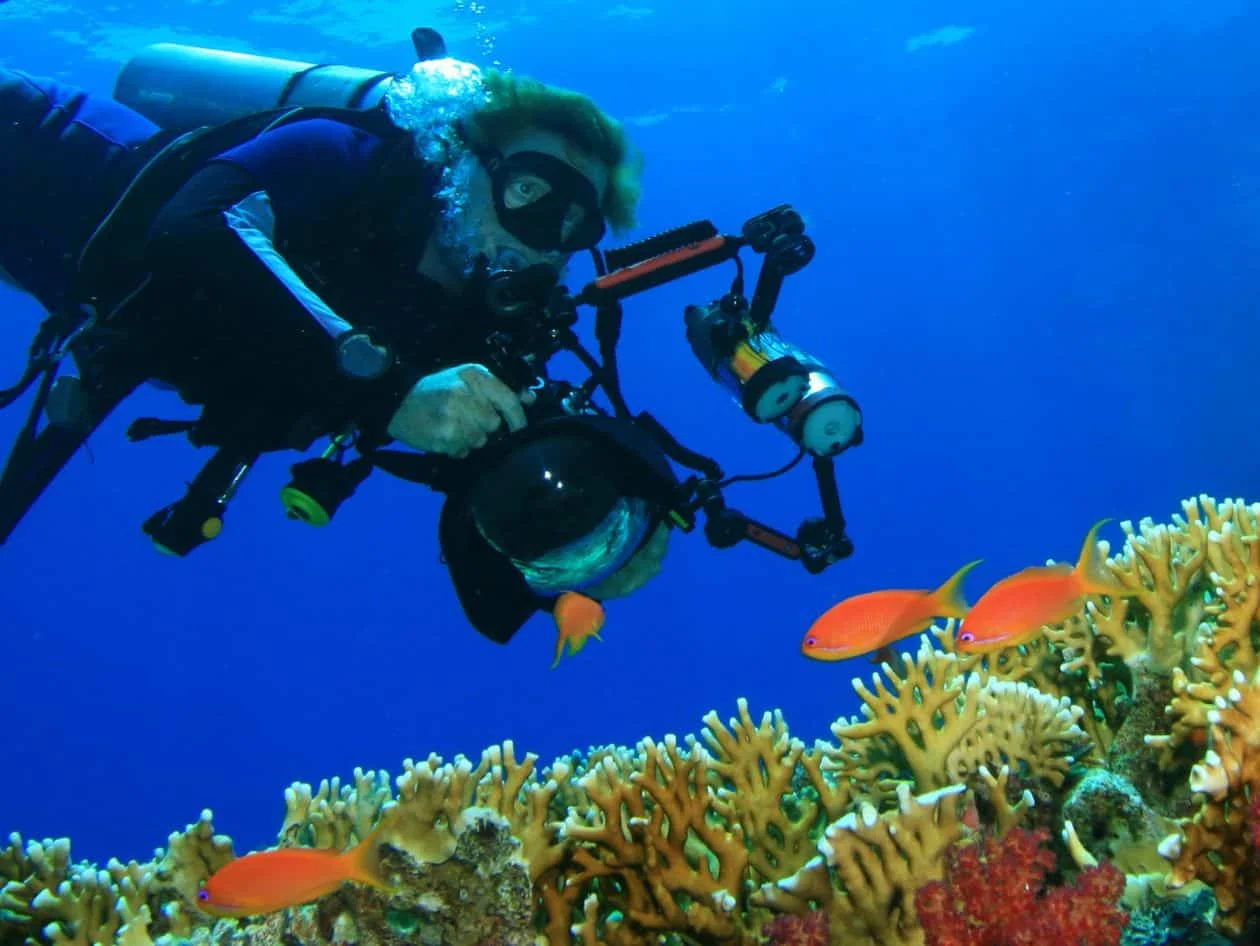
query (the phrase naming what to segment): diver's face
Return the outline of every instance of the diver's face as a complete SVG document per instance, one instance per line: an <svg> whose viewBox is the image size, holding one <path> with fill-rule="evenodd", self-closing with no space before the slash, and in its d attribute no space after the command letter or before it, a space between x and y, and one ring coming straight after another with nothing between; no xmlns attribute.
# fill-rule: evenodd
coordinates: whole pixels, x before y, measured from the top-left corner
<svg viewBox="0 0 1260 946"><path fill-rule="evenodd" d="M548 264L563 272L572 254L557 250L547 251L527 246L503 228L497 217L490 173L479 164L470 179L467 210L472 217L474 240L480 244L472 248L475 253L482 253L496 267L518 269L537 264ZM504 144L500 150L505 158L522 151L540 152L562 160L580 173L594 186L596 194L603 194L608 182L608 171L602 164L577 151L562 137L549 131L531 130ZM508 210L524 207L546 195L552 186L545 178L524 170L516 170L509 175L504 188L503 199ZM567 238L579 220L582 210L574 204L566 216L561 235Z"/></svg>

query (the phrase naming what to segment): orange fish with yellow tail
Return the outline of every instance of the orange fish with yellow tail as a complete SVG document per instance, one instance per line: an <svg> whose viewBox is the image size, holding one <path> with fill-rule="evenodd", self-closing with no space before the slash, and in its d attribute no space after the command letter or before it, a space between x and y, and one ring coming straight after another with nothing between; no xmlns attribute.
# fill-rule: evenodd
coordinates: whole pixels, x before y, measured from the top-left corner
<svg viewBox="0 0 1260 946"><path fill-rule="evenodd" d="M804 635L800 650L805 657L822 661L839 661L869 653L876 659L888 659L890 644L926 629L936 617L962 618L968 608L961 585L967 573L979 564L978 560L966 564L935 590L884 590L860 594L841 601L818 618Z"/></svg>
<svg viewBox="0 0 1260 946"><path fill-rule="evenodd" d="M390 893L394 889L382 873L379 861L379 850L382 842L379 827L352 849L345 852L310 848L281 848L249 854L232 860L208 878L197 893L197 908L210 916L233 918L262 915L312 902L334 891L347 882L364 884Z"/></svg>
<svg viewBox="0 0 1260 946"><path fill-rule="evenodd" d="M1060 564L1027 568L996 583L975 603L961 623L956 636L956 649L969 653L985 653L1023 644L1038 635L1045 626L1064 622L1081 610L1085 598L1094 595L1127 597L1137 593L1118 584L1106 567L1098 549L1097 532L1110 519L1103 519L1093 525L1086 534L1076 565Z"/></svg>
<svg viewBox="0 0 1260 946"><path fill-rule="evenodd" d="M559 664L567 647L570 654L578 653L590 637L602 641L598 634L605 622L605 613L600 603L584 595L574 592L565 592L557 599L552 612L557 629L557 636L554 660L551 669L555 669Z"/></svg>

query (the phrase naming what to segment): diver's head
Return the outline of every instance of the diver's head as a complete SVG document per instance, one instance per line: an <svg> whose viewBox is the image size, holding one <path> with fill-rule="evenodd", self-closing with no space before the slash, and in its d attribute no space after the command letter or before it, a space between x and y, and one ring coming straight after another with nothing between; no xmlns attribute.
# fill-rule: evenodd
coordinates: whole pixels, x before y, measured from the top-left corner
<svg viewBox="0 0 1260 946"><path fill-rule="evenodd" d="M473 234L473 250L490 261L492 268L520 270L532 265L547 264L561 272L574 252L595 247L607 229L599 195L605 191L610 172L606 165L578 149L561 134L542 128L527 128L508 138L502 145L477 148L478 166L470 177L467 207Z"/></svg>
<svg viewBox="0 0 1260 946"><path fill-rule="evenodd" d="M544 263L561 272L573 253L595 246L608 228L616 232L632 226L639 190L639 162L619 125L583 95L494 70L483 71L467 63L446 59L423 62L393 84L385 100L393 122L412 132L421 158L443 170L439 198L444 213L426 251L426 268L445 271L429 274L447 283L467 280L481 267L517 270Z"/></svg>

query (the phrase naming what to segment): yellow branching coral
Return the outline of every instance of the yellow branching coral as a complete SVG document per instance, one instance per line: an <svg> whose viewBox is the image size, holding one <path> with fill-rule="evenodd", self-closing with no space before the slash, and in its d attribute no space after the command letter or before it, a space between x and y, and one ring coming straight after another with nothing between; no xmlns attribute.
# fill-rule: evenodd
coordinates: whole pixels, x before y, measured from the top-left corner
<svg viewBox="0 0 1260 946"><path fill-rule="evenodd" d="M969 679L959 675L957 656L935 650L924 640L915 658L902 653L900 673L886 662L872 678L872 689L860 679L853 679L853 686L863 704L860 717L838 720L831 728L839 746L830 751L827 769L877 800L894 798L898 783L907 782L921 789L935 789L950 783L944 765L946 757L975 725L981 711L978 701L965 699Z"/></svg>
<svg viewBox="0 0 1260 946"><path fill-rule="evenodd" d="M1212 617L1211 633L1203 641L1205 646L1194 663L1197 668L1219 684L1223 684L1233 670L1248 673L1257 666L1257 653L1254 625L1260 602L1260 547L1258 523L1260 504L1245 505L1238 501L1221 506L1221 525L1210 533L1207 554L1211 567L1210 577L1216 593L1215 599L1206 605L1206 613Z"/></svg>
<svg viewBox="0 0 1260 946"><path fill-rule="evenodd" d="M712 942L740 943L745 937L740 906L748 858L741 824L729 823L713 810L715 796L710 756L696 740L684 750L672 736L659 743L649 739L641 743L642 768L625 781L607 760L581 777L592 807L585 812L572 812L563 825L563 837L579 843L572 853L577 872L566 880L572 890L603 878L611 879L603 906L619 912L628 926L643 933L678 931Z"/></svg>
<svg viewBox="0 0 1260 946"><path fill-rule="evenodd" d="M1004 767L1016 773L1022 782L1043 782L1055 788L1062 784L1071 766L1088 746L1088 738L1078 724L1084 712L1065 697L1056 700L1026 683L988 679L982 684L973 676L968 682L967 700L975 700L979 708L978 719L944 758L944 768L951 782L965 781L983 765L996 772Z"/></svg>
<svg viewBox="0 0 1260 946"><path fill-rule="evenodd" d="M1089 739L1078 724L1084 712L1065 698L1054 699L1026 683L997 679L976 671L960 677L956 655L934 651L925 637L915 658L903 654L901 673L884 663L881 676L874 675L872 690L856 679L853 684L863 702L863 718L838 721L832 728L839 746L829 751L828 767L839 778L866 787L857 794L876 801L887 799L900 783L908 783L918 790L932 790L975 776L982 765L995 772L1006 766L1025 784L1039 782L1054 788L1061 784L1070 766L1089 748Z"/></svg>
<svg viewBox="0 0 1260 946"><path fill-rule="evenodd" d="M1204 577L1197 597L1182 608L1185 619L1199 622L1188 644L1193 657L1173 669L1169 682L1170 693L1166 712L1170 719L1170 731L1146 735L1145 743L1159 752L1161 764L1166 768L1177 764L1180 757L1201 753L1209 723L1208 718L1220 698L1230 690L1232 675L1237 671L1249 676L1257 667L1256 613L1260 607L1260 550L1257 546L1257 516L1260 506L1230 499L1218 504L1205 497L1200 498L1208 528L1204 546Z"/></svg>
<svg viewBox="0 0 1260 946"><path fill-rule="evenodd" d="M1133 598L1114 598L1107 607L1092 601L1088 609L1095 634L1104 641L1108 654L1132 666L1140 664L1157 673L1168 673L1184 661L1193 638L1196 621L1192 607L1199 587L1200 574L1205 560L1208 533L1220 523L1220 512L1209 496L1182 501L1184 517L1175 516L1172 525L1156 524L1149 518L1141 520L1136 531L1130 521L1120 523L1127 537L1121 553L1107 560L1108 567L1119 583L1136 593Z"/></svg>
<svg viewBox="0 0 1260 946"><path fill-rule="evenodd" d="M789 736L781 713L764 713L759 725L753 722L745 698L738 701L739 717L726 727L714 712L705 715L702 736L711 754L710 770L718 777L714 808L731 823L740 823L749 852L750 866L758 883L792 873L815 855L817 828L839 816L847 806L849 798L845 788L824 778L815 758L806 773L813 785L812 797L804 797L795 791L799 763L806 757L804 743Z"/></svg>
<svg viewBox="0 0 1260 946"><path fill-rule="evenodd" d="M565 849L558 839L559 821L575 799L575 795L561 792L570 782L571 768L563 762L556 762L539 778L535 775L537 756L529 752L521 762L516 759L512 741L487 749L477 773L477 787L474 795L475 805L495 811L505 817L522 846L522 855L528 866L531 878L536 879L558 866L565 856Z"/></svg>
<svg viewBox="0 0 1260 946"><path fill-rule="evenodd" d="M183 907L197 881L185 868L198 872L195 862L207 864L207 873L231 858L230 843L212 833L207 812L199 823L170 838L170 848L153 862L124 864L113 859L100 869L70 860L70 842L64 839L22 843L20 836L11 834L8 847L0 851L0 943L7 943L12 928L19 930L19 942L44 942L59 946L90 946L123 942L139 945L164 935L185 936L192 931L197 917Z"/></svg>
<svg viewBox="0 0 1260 946"><path fill-rule="evenodd" d="M355 768L353 775L353 784L342 786L340 778L324 779L315 793L306 783L295 783L285 790L286 813L279 834L279 844L286 846L302 846L326 849L344 850L366 837L379 817L382 806L392 798L388 773Z"/></svg>
<svg viewBox="0 0 1260 946"><path fill-rule="evenodd" d="M1260 902L1260 865L1247 823L1249 805L1260 796L1260 668L1249 677L1236 670L1225 696L1208 712L1209 748L1202 762L1192 768L1189 788L1205 800L1195 815L1182 824L1180 834L1170 835L1160 850L1172 861L1171 886L1178 887L1197 879L1212 887L1217 901L1217 926L1234 934L1242 930L1249 909Z"/></svg>
<svg viewBox="0 0 1260 946"><path fill-rule="evenodd" d="M280 844L344 850L366 837L380 819L386 820L390 842L426 862L435 862L451 855L464 811L472 807L486 807L508 818L534 879L557 864L562 854L553 824L577 795L560 793L569 780L569 765L559 761L538 779L535 754L518 761L512 741L486 749L476 767L462 755L449 764L434 754L419 762L407 759L392 791L388 773L355 769L352 784L342 785L339 779L324 780L316 792L308 784L296 783L285 792L286 814L280 833Z"/></svg>
<svg viewBox="0 0 1260 946"><path fill-rule="evenodd" d="M155 876L160 885L173 891L185 906L195 907L197 892L202 882L235 857L231 841L228 837L216 833L213 826L213 813L209 809L203 810L197 823L188 825L183 832L171 833L166 851L157 861Z"/></svg>
<svg viewBox="0 0 1260 946"><path fill-rule="evenodd" d="M440 757L432 755L419 764L408 758L404 763L404 772L396 779L397 797L385 804L382 819L390 844L403 850L421 863L438 863L451 856L454 852L464 812L472 803L476 784L473 765L466 758L458 757L451 763L443 763Z"/></svg>
<svg viewBox="0 0 1260 946"><path fill-rule="evenodd" d="M1200 626L1192 666L1187 672L1178 667L1172 683L1176 694L1171 706L1174 722L1169 744L1174 747L1202 731L1217 697L1228 690L1234 671L1249 675L1257 668L1255 624L1260 601L1260 546L1257 542L1257 515L1260 505L1245 506L1240 502L1222 504L1221 512L1230 516L1210 533L1207 549L1213 595L1202 608L1208 619Z"/></svg>
<svg viewBox="0 0 1260 946"><path fill-rule="evenodd" d="M966 666L977 666L1002 679L1024 680L1048 695L1066 696L1087 710L1082 722L1100 754L1110 751L1126 707L1132 705L1133 693L1150 679L1157 685L1186 664L1197 643L1213 531L1236 515L1236 506L1203 496L1182 502L1184 516L1174 516L1172 524L1156 524L1150 519L1120 523L1127 538L1120 552L1107 558L1107 567L1118 584L1134 592L1133 597L1089 598L1080 612L1062 624L1043 627L1043 636L1023 645L976 660L960 654ZM941 645L952 651L952 635L939 634ZM1109 552L1106 541L1099 546ZM1155 702L1156 692L1146 702Z"/></svg>
<svg viewBox="0 0 1260 946"><path fill-rule="evenodd" d="M1084 612L1071 617L1061 625L1046 626L1043 641L1059 656L1059 669L1062 678L1082 680L1087 686L1096 687L1104 678L1100 659L1105 656L1105 650L1093 628L1086 618Z"/></svg>
<svg viewBox="0 0 1260 946"><path fill-rule="evenodd" d="M958 657L959 672L979 672L1004 681L1028 684L1044 695L1066 700L1084 709L1077 723L1085 732L1090 744L1077 761L1102 761L1115 736L1111 723L1119 716L1115 708L1119 694L1115 682L1104 678L1099 659L1106 655L1082 612L1062 624L1043 628L1043 634L1019 645L987 653L958 652L955 645L957 622L952 620L928 630L937 647Z"/></svg>
<svg viewBox="0 0 1260 946"><path fill-rule="evenodd" d="M1004 765L995 771L991 770L984 764L976 771L980 781L980 790L976 793L985 801L988 817L983 821L992 825L998 834L1004 834L1011 828L1021 823L1027 814L1035 805L1035 798L1029 789L1018 790L1012 785L1010 765Z"/></svg>
<svg viewBox="0 0 1260 946"><path fill-rule="evenodd" d="M877 946L917 946L924 941L913 910L914 893L922 885L943 875L946 850L965 835L966 787L958 783L915 797L906 783L897 787L897 809L880 813L869 803L831 824L819 846L820 855L790 877L763 886L751 898L754 904L800 913L815 904L829 913L832 941Z"/></svg>
<svg viewBox="0 0 1260 946"><path fill-rule="evenodd" d="M1090 739L1093 748L1079 761L1097 763L1104 761L1113 744L1122 713L1119 706L1125 696L1114 675L1105 673L1103 661L1107 658L1105 646L1087 617L1090 602L1083 611L1062 624L1043 628L1043 636L1020 647L1030 649L1041 658L1037 672L1026 677L1040 692L1069 700L1084 710L1078 723Z"/></svg>

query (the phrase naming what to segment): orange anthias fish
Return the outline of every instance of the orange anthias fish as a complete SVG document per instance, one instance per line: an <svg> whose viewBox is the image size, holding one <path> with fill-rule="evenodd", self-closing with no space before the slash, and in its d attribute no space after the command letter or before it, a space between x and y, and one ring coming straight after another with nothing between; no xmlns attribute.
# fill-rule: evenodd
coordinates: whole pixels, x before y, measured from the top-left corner
<svg viewBox="0 0 1260 946"><path fill-rule="evenodd" d="M1131 596L1135 592L1117 584L1099 553L1096 536L1099 528L1109 520L1103 519L1093 525L1086 536L1075 567L1067 563L1027 568L996 583L975 603L961 623L956 638L957 650L970 653L983 653L1023 644L1039 634L1044 626L1062 623L1080 610L1085 597L1092 595Z"/></svg>
<svg viewBox="0 0 1260 946"><path fill-rule="evenodd" d="M869 653L876 659L887 659L888 649L892 643L926 629L936 617L962 618L968 607L962 592L963 577L978 564L979 560L966 564L936 590L883 590L861 594L845 599L828 610L813 623L802 640L801 651L804 656L821 661L838 661Z"/></svg>
<svg viewBox="0 0 1260 946"><path fill-rule="evenodd" d="M249 854L231 861L207 879L197 894L197 908L212 916L234 918L266 914L311 902L335 890L347 882L361 883L391 893L393 888L382 874L379 863L380 827L357 845L346 852L305 848L282 848Z"/></svg>
<svg viewBox="0 0 1260 946"><path fill-rule="evenodd" d="M558 598L552 612L557 629L555 656L551 669L556 669L567 648L570 654L578 653L590 637L602 641L598 634L605 622L605 613L599 602L576 592L565 592Z"/></svg>

